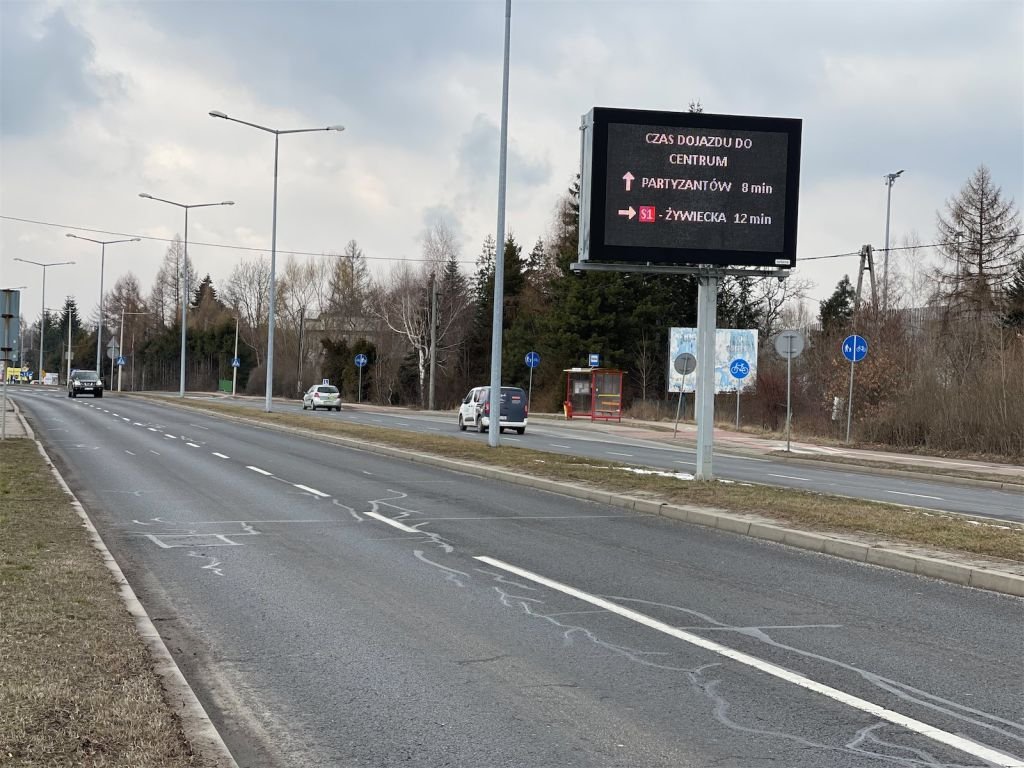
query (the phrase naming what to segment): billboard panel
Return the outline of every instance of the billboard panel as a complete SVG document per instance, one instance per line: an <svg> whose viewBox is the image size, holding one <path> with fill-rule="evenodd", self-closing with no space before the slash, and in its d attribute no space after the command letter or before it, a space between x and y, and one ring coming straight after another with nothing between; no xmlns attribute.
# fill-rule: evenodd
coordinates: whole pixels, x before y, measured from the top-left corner
<svg viewBox="0 0 1024 768"><path fill-rule="evenodd" d="M579 260L583 262L687 266L700 265L792 268L795 264L802 120L791 119L595 108L583 118Z"/></svg>
<svg viewBox="0 0 1024 768"><path fill-rule="evenodd" d="M716 393L742 391L754 386L757 374L758 336L758 329L716 329L715 369L714 378ZM679 354L690 353L697 357L697 329L672 327L669 334L669 353L668 392L694 393L697 376L696 372L683 376L674 370L672 363ZM730 372L730 364L737 359L744 359L749 364L749 374L743 379L735 379Z"/></svg>

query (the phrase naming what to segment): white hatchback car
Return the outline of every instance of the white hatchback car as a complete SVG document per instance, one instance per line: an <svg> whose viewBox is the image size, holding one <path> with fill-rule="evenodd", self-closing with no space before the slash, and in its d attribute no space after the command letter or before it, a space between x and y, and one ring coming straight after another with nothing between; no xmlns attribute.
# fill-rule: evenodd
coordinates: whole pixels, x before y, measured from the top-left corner
<svg viewBox="0 0 1024 768"><path fill-rule="evenodd" d="M526 432L528 413L527 394L519 387L502 387L499 420L499 433L505 429L514 429L520 436ZM479 432L489 431L491 414L489 401L490 387L478 387L471 390L464 399L459 409L458 420L459 429L464 431L470 426L475 426Z"/></svg>
<svg viewBox="0 0 1024 768"><path fill-rule="evenodd" d="M302 399L303 403L303 410L311 408L315 411L319 408L333 409L340 412L341 410L341 400L338 388L332 385L325 385L321 384L312 386L305 392Z"/></svg>

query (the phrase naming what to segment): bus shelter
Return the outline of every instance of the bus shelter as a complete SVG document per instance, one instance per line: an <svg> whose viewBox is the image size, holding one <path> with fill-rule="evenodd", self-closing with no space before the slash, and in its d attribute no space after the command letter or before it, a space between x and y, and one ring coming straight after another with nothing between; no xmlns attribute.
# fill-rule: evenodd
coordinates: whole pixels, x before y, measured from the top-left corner
<svg viewBox="0 0 1024 768"><path fill-rule="evenodd" d="M621 421L622 409L622 391L623 371L609 368L571 368L563 370L566 374L566 397L563 405L566 419L577 417L589 417L591 421L604 420L612 420Z"/></svg>

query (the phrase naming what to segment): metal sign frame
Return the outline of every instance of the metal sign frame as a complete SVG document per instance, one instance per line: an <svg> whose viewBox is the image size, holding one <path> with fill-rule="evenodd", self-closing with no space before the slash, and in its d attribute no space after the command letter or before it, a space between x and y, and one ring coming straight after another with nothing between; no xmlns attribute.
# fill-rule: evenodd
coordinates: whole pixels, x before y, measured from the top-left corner
<svg viewBox="0 0 1024 768"><path fill-rule="evenodd" d="M594 263L637 265L664 265L677 267L691 265L715 265L721 267L795 267L802 123L800 119L616 109L595 107L581 119L581 155L579 264ZM785 134L787 138L783 235L783 247L778 251L736 250L721 248L659 247L640 245L610 245L605 242L605 214L609 201L608 178L608 129L610 124L648 126L660 128L735 131ZM718 176L728 172L726 168L718 168Z"/></svg>

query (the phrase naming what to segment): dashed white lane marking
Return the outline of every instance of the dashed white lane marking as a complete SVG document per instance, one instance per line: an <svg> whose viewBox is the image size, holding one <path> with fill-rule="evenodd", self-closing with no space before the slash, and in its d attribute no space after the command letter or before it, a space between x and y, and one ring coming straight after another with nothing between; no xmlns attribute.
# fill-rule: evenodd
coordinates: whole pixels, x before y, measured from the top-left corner
<svg viewBox="0 0 1024 768"><path fill-rule="evenodd" d="M320 497L327 497L330 495L313 488L304 485L298 484L292 484L297 488Z"/></svg>
<svg viewBox="0 0 1024 768"><path fill-rule="evenodd" d="M400 522L387 517L376 512L371 511L364 514L405 532L417 534L423 533L416 529L408 526Z"/></svg>
<svg viewBox="0 0 1024 768"><path fill-rule="evenodd" d="M136 426L144 426L142 423L138 422L133 422L133 425Z"/></svg>
<svg viewBox="0 0 1024 768"><path fill-rule="evenodd" d="M230 457L221 453L216 452L212 452L212 455L216 456L223 459L229 459Z"/></svg>
<svg viewBox="0 0 1024 768"><path fill-rule="evenodd" d="M129 455L135 456L136 454L128 450L125 450L125 453Z"/></svg>
<svg viewBox="0 0 1024 768"><path fill-rule="evenodd" d="M610 455L626 457L631 457L634 455L632 454L624 453L609 451L606 452Z"/></svg>
<svg viewBox="0 0 1024 768"><path fill-rule="evenodd" d="M771 476L786 479L796 480L800 481L809 482L811 481L807 478L799 477L780 474L768 473L770 477Z"/></svg>
<svg viewBox="0 0 1024 768"><path fill-rule="evenodd" d="M920 494L887 490L886 493L894 494L898 495L905 496L935 500L945 500L940 497L932 496L928 495Z"/></svg>
<svg viewBox="0 0 1024 768"><path fill-rule="evenodd" d="M161 454L151 449L150 450L149 452L155 455L160 456Z"/></svg>
<svg viewBox="0 0 1024 768"><path fill-rule="evenodd" d="M123 421L128 422L131 420L127 417L120 417Z"/></svg>
<svg viewBox="0 0 1024 768"><path fill-rule="evenodd" d="M166 433L163 435L167 438L173 439L177 439L176 436L172 435L168 433Z"/></svg>
<svg viewBox="0 0 1024 768"><path fill-rule="evenodd" d="M552 447L560 448L565 449L571 449L571 447L567 445L557 444L548 444Z"/></svg>
<svg viewBox="0 0 1024 768"><path fill-rule="evenodd" d="M367 475L371 475L374 474L370 472L365 470L362 470L363 473Z"/></svg>
<svg viewBox="0 0 1024 768"><path fill-rule="evenodd" d="M149 427L147 429L152 432L158 432L157 428Z"/></svg>
<svg viewBox="0 0 1024 768"><path fill-rule="evenodd" d="M814 680L780 666L672 626L634 610L619 605L609 600L586 593L569 586L487 556L475 556L477 560L618 615L650 628L753 668L899 726L1003 768L1019 768L1022 764L1020 760L986 746L893 711Z"/></svg>
<svg viewBox="0 0 1024 768"><path fill-rule="evenodd" d="M112 412L111 415L117 417L119 417L119 414L115 413Z"/></svg>
<svg viewBox="0 0 1024 768"><path fill-rule="evenodd" d="M196 448L200 447L199 445L191 442L187 442L186 444L187 446Z"/></svg>
<svg viewBox="0 0 1024 768"><path fill-rule="evenodd" d="M271 477L272 473L257 467L253 466L247 466L246 468L263 475Z"/></svg>

